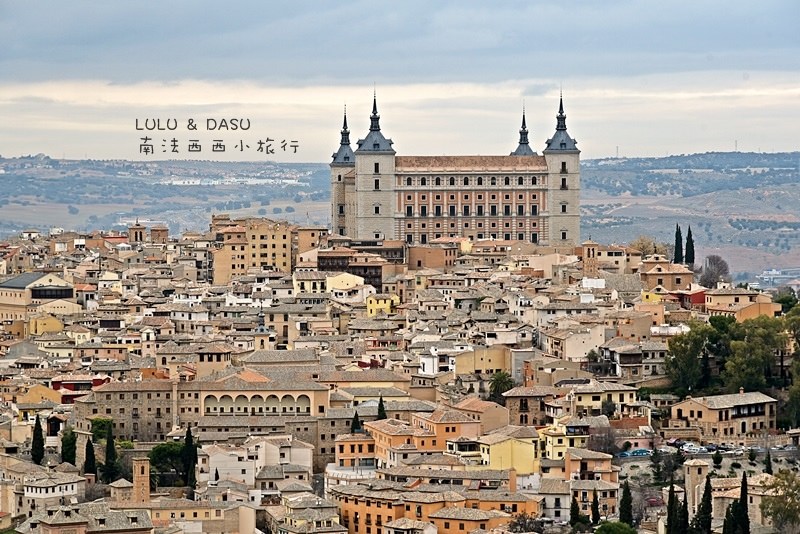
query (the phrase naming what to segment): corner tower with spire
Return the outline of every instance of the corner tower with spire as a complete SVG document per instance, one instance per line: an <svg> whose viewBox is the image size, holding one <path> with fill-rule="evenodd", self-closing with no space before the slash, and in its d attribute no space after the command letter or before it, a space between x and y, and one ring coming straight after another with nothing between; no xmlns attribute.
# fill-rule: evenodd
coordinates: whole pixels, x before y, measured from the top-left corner
<svg viewBox="0 0 800 534"><path fill-rule="evenodd" d="M357 141L355 174L355 194L356 202L354 207L355 221L352 231L348 228L349 236L359 240L373 240L394 239L397 232L395 220L397 202L395 192L395 153L392 140L385 137L381 130L376 94L373 94L373 104L368 134Z"/></svg>
<svg viewBox="0 0 800 534"><path fill-rule="evenodd" d="M347 123L347 115L345 106L339 149L332 156L332 161L330 165L331 173L331 208L332 234L347 235L348 222L351 226L353 221L348 221L348 213L352 213L354 194L355 156L350 144L349 131Z"/></svg>
<svg viewBox="0 0 800 534"><path fill-rule="evenodd" d="M546 147L543 151L548 170L548 186L550 201L549 209L550 213L550 228L549 232L551 244L569 242L580 243L580 151L577 147L577 141L570 136L567 130L566 119L563 102L563 94L559 100L559 108L556 117L556 130L552 137L546 141Z"/></svg>

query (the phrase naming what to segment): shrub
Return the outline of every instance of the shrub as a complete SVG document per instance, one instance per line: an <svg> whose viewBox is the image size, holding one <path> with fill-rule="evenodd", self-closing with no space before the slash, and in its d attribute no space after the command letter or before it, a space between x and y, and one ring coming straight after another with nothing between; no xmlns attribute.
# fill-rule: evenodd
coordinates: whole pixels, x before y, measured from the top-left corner
<svg viewBox="0 0 800 534"><path fill-rule="evenodd" d="M731 463L731 467L735 469L738 469L742 467L740 462L737 461L735 461Z"/></svg>

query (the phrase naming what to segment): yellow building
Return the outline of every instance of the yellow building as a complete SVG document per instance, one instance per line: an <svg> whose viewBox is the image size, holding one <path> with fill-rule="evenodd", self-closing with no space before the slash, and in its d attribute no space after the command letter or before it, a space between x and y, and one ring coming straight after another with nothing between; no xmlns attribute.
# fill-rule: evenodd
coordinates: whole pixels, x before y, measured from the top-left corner
<svg viewBox="0 0 800 534"><path fill-rule="evenodd" d="M523 487L530 483L525 479L539 473L540 469L539 435L535 428L531 427L510 425L496 430L477 439L480 449L481 460L483 468L503 470L515 469L518 479L518 484Z"/></svg>
<svg viewBox="0 0 800 534"><path fill-rule="evenodd" d="M27 272L0 283L0 321L25 320L30 310L48 301L61 299L68 300L74 299L74 286L53 273L39 272Z"/></svg>
<svg viewBox="0 0 800 534"><path fill-rule="evenodd" d="M697 428L702 440L714 443L732 443L743 444L748 435L760 436L776 429L777 400L759 392L745 392L741 388L739 393L722 395L699 397L688 397L683 401L672 405L669 429Z"/></svg>
<svg viewBox="0 0 800 534"><path fill-rule="evenodd" d="M380 313L388 315L395 313L397 307L400 303L400 297L394 294L379 293L377 294L369 295L366 300L367 312L368 317L374 317Z"/></svg>

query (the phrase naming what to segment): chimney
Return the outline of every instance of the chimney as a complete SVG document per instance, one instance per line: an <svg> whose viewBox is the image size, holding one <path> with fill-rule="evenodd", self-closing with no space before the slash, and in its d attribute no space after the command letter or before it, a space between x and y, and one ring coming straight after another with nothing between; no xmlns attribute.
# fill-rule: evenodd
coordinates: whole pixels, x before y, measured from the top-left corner
<svg viewBox="0 0 800 534"><path fill-rule="evenodd" d="M509 476L509 481L508 485L509 487L509 491L514 492L516 492L517 488L517 476L515 468L511 468L508 472Z"/></svg>
<svg viewBox="0 0 800 534"><path fill-rule="evenodd" d="M739 389L739 394L742 395L744 394L744 389L745 388L741 387Z"/></svg>

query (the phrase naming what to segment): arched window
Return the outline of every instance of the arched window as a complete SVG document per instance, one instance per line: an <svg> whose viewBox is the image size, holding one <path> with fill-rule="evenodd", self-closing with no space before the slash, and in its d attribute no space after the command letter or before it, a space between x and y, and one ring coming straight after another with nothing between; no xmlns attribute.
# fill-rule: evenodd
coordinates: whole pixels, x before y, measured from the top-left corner
<svg viewBox="0 0 800 534"><path fill-rule="evenodd" d="M441 182L440 177L436 177L435 180L435 185L437 186L441 185Z"/></svg>
<svg viewBox="0 0 800 534"><path fill-rule="evenodd" d="M420 185L422 186L426 186L426 178L424 177L423 176L420 180Z"/></svg>
<svg viewBox="0 0 800 534"><path fill-rule="evenodd" d="M466 186L470 185L469 184L469 179L468 177L464 177L463 181L463 185Z"/></svg>
<svg viewBox="0 0 800 534"><path fill-rule="evenodd" d="M406 186L411 186L412 184L412 179L411 177L407 177L406 180Z"/></svg>
<svg viewBox="0 0 800 534"><path fill-rule="evenodd" d="M496 177L491 177L491 178L490 182L492 186L496 186L497 184Z"/></svg>
<svg viewBox="0 0 800 534"><path fill-rule="evenodd" d="M531 180L531 185L537 185L537 177L533 176Z"/></svg>
<svg viewBox="0 0 800 534"><path fill-rule="evenodd" d="M449 180L449 184L450 186L454 186L455 184L455 179L454 177L450 177Z"/></svg>
<svg viewBox="0 0 800 534"><path fill-rule="evenodd" d="M477 185L482 186L483 184L483 179L482 177L478 177L477 180Z"/></svg>
<svg viewBox="0 0 800 534"><path fill-rule="evenodd" d="M523 184L524 186L524 180L522 176L518 177L518 185L522 186Z"/></svg>
<svg viewBox="0 0 800 534"><path fill-rule="evenodd" d="M505 186L509 186L510 184L510 179L509 177L505 177L504 180L504 184Z"/></svg>

